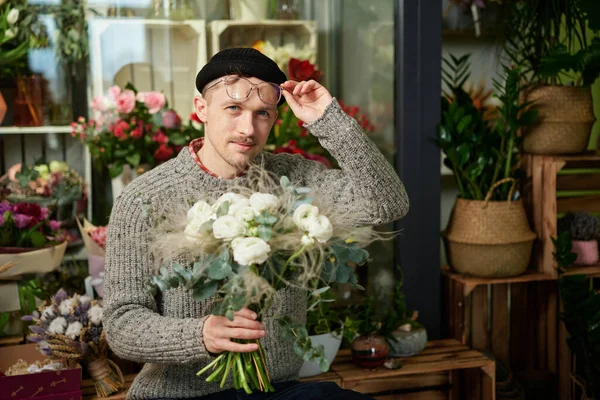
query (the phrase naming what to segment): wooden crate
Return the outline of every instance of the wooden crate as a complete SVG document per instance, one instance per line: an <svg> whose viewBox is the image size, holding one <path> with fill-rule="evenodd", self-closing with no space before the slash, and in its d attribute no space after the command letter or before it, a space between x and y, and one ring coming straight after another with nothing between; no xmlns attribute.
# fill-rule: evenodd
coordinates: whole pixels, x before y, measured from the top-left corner
<svg viewBox="0 0 600 400"><path fill-rule="evenodd" d="M532 263L536 271L557 277L556 264L553 256L554 246L551 239L557 235L557 218L567 212L579 212L600 213L600 155L593 153L588 153L583 155L567 156L546 156L526 154L522 158L526 176L522 190L524 202L532 228L538 236L534 249ZM588 274L600 274L600 263L599 265L581 268L570 273L584 272Z"/></svg>
<svg viewBox="0 0 600 400"><path fill-rule="evenodd" d="M560 306L557 290L557 281L545 274L527 274L513 278L491 279L471 278L452 273L443 268L442 283L444 305L442 326L445 337L452 337L477 350L489 351L511 369L526 387L531 377L543 375L547 377L550 392L558 394L556 398L562 400L574 399L575 388L570 377L573 364L573 360L566 341L567 332L559 318Z"/></svg>
<svg viewBox="0 0 600 400"><path fill-rule="evenodd" d="M317 56L317 42L318 34L316 21L294 20L285 20L244 21L238 20L215 20L208 24L209 43L208 50L209 58L213 55L222 50L233 47L251 47L255 42L260 40L269 41L275 46L281 46L287 44L295 44L298 49L308 45L312 49L315 56Z"/></svg>
<svg viewBox="0 0 600 400"><path fill-rule="evenodd" d="M115 18L92 18L89 22L92 96L106 95L108 88L116 84L122 87L130 81L139 91L148 91L155 90L164 92L171 108L175 110L183 120L188 120L193 108L193 98L197 93L194 82L197 73L207 62L206 45L206 29L204 20L192 20L178 21L155 19Z"/></svg>

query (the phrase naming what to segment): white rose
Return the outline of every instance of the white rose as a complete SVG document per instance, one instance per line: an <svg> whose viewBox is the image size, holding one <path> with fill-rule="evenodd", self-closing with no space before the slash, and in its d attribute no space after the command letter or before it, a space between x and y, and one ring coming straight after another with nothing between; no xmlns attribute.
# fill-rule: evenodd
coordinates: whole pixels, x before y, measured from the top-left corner
<svg viewBox="0 0 600 400"><path fill-rule="evenodd" d="M65 318L63 317L58 317L51 322L48 328L48 332L58 334L63 334L65 331L66 326L67 328L67 322Z"/></svg>
<svg viewBox="0 0 600 400"><path fill-rule="evenodd" d="M227 215L219 218L214 222L213 227L213 236L218 239L222 239L228 241L235 239L236 237L243 236L246 232L246 223L240 219L232 216Z"/></svg>
<svg viewBox="0 0 600 400"><path fill-rule="evenodd" d="M40 320L45 322L46 321L55 317L55 314L52 306L46 306L42 311Z"/></svg>
<svg viewBox="0 0 600 400"><path fill-rule="evenodd" d="M301 230L306 231L308 230L306 223L307 219L313 218L319 215L318 208L309 204L302 204L293 212L293 221Z"/></svg>
<svg viewBox="0 0 600 400"><path fill-rule="evenodd" d="M103 308L100 306L96 305L94 306L93 306L89 309L87 314L89 318L93 325L97 325L101 324L103 315Z"/></svg>
<svg viewBox="0 0 600 400"><path fill-rule="evenodd" d="M255 217L257 215L255 210L249 206L245 206L241 203L237 203L230 207L229 211L229 215L233 216L242 220L248 222L252 221Z"/></svg>
<svg viewBox="0 0 600 400"><path fill-rule="evenodd" d="M264 210L273 210L277 208L278 204L278 198L272 194L262 193L253 193L250 198L250 205L253 209L259 213Z"/></svg>
<svg viewBox="0 0 600 400"><path fill-rule="evenodd" d="M65 335L74 340L81 334L81 330L83 326L81 322L76 321L69 324L65 332Z"/></svg>
<svg viewBox="0 0 600 400"><path fill-rule="evenodd" d="M51 161L49 165L49 169L51 173L66 172L69 168L67 163L65 162L59 161L53 160L55 161Z"/></svg>
<svg viewBox="0 0 600 400"><path fill-rule="evenodd" d="M301 241L302 245L305 246L310 246L314 244L314 238L308 235L303 235Z"/></svg>
<svg viewBox="0 0 600 400"><path fill-rule="evenodd" d="M249 237L245 238L237 238L233 240L231 245L233 252L233 259L241 265L261 264L266 261L271 249L269 245L263 240L257 237Z"/></svg>
<svg viewBox="0 0 600 400"><path fill-rule="evenodd" d="M62 315L69 315L74 308L76 304L76 300L73 298L67 298L61 302L59 306L59 310Z"/></svg>
<svg viewBox="0 0 600 400"><path fill-rule="evenodd" d="M13 28L15 29L7 29L5 32L5 36L6 40L9 40L15 37L18 30L16 29L18 28Z"/></svg>
<svg viewBox="0 0 600 400"><path fill-rule="evenodd" d="M328 241L331 237L333 233L333 228L329 220L326 216L322 215L317 215L319 216L309 218L305 221L306 227L308 234L319 242L324 243Z"/></svg>
<svg viewBox="0 0 600 400"><path fill-rule="evenodd" d="M195 221L195 223L201 225L205 222L211 219L213 215L213 211L210 205L204 201L199 201L194 204L192 208L188 210L187 215L187 219L188 223Z"/></svg>
<svg viewBox="0 0 600 400"><path fill-rule="evenodd" d="M9 25L14 25L17 21L19 17L19 10L15 8L14 8L9 11L9 12L6 19Z"/></svg>

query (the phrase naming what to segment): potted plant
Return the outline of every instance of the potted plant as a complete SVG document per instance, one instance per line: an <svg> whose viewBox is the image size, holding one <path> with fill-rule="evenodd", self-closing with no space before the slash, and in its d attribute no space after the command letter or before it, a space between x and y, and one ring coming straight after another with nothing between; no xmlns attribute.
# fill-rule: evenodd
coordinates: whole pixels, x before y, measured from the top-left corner
<svg viewBox="0 0 600 400"><path fill-rule="evenodd" d="M595 0L526 0L510 2L506 5L510 8L506 22L506 42L505 51L512 62L523 67L523 77L527 82L528 87L523 96L524 101L535 102L535 106L539 113L539 122L524 130L523 148L527 153L548 154L579 153L587 149L592 127L595 121L592 99L591 86L600 75L600 24L597 17L600 13L600 3Z"/></svg>
<svg viewBox="0 0 600 400"><path fill-rule="evenodd" d="M501 104L495 120L485 121L481 111L477 109L463 87L469 76L469 54L459 58L444 59L443 76L449 90L442 98L442 120L438 126L436 142L444 154L444 164L451 169L460 194L453 208L447 228L442 233L451 266L458 272L483 277L498 277L520 275L528 266L535 234L530 229L521 200L515 197L515 190L521 172L518 168L520 139L519 130L535 121L537 113L527 108L531 105L519 102L521 90L519 83L521 70L505 68L506 79L503 86L495 82Z"/></svg>
<svg viewBox="0 0 600 400"><path fill-rule="evenodd" d="M391 331L391 337L387 340L390 347L390 356L395 357L406 357L415 355L421 352L425 347L428 341L427 332L424 326L417 321L418 317L418 311L411 311L407 307L403 290L403 275L401 269L399 269L400 276L395 287L390 303L392 306L388 312L384 319L384 325L388 325L383 331Z"/></svg>
<svg viewBox="0 0 600 400"><path fill-rule="evenodd" d="M572 242L572 250L577 256L574 263L578 265L593 265L597 264L599 259L598 240L600 237L600 219L593 215L581 212L579 213L567 213L564 217L559 220L559 228L560 230L569 232Z"/></svg>
<svg viewBox="0 0 600 400"><path fill-rule="evenodd" d="M558 285L560 298L562 303L562 311L560 317L563 322L568 333L567 342L575 360L575 373L571 375L576 384L582 389L582 399L600 399L600 295L598 287L594 285L593 279L584 275L567 275L563 274L568 267L572 265L578 255L571 252L572 246L571 239L567 230L558 234L557 238L553 238L555 249L554 255L558 265L559 275Z"/></svg>
<svg viewBox="0 0 600 400"><path fill-rule="evenodd" d="M356 323L350 316L341 316L338 310L335 310L331 305L335 300L335 296L330 289L324 292L314 294L309 301L306 326L313 346L323 345L325 355L331 365L332 364L345 336L354 334L353 328ZM313 376L322 373L320 367L317 363L305 360L299 372L299 377L302 378ZM353 337L345 338L351 342Z"/></svg>

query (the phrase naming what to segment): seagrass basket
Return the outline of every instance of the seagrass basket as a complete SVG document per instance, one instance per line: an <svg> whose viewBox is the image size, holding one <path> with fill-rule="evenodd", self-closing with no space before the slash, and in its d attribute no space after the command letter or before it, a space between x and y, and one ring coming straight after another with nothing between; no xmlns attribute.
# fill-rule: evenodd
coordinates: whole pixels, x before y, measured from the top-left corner
<svg viewBox="0 0 600 400"><path fill-rule="evenodd" d="M591 89L587 87L541 86L528 92L525 97L526 101L534 102L533 106L538 112L538 122L525 130L523 138L523 148L526 153L551 155L558 154L572 154L586 151L595 119Z"/></svg>
<svg viewBox="0 0 600 400"><path fill-rule="evenodd" d="M442 232L448 260L451 266L456 272L480 277L506 277L520 275L527 269L530 260L533 243L536 236L530 229L525 211L521 200L513 201L489 201L494 190L498 185L510 181L514 182L509 194L510 200L515 187L515 180L511 178L506 178L493 185L483 201L457 198L446 230Z"/></svg>

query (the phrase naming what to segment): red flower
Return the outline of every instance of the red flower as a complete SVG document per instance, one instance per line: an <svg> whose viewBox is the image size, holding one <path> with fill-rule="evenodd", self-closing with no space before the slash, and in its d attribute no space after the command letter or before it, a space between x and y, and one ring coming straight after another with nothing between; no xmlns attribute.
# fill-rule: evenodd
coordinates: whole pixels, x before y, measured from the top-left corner
<svg viewBox="0 0 600 400"><path fill-rule="evenodd" d="M132 134L131 134L134 139L138 139L142 138L143 134L143 132L142 128L138 126L132 132Z"/></svg>
<svg viewBox="0 0 600 400"><path fill-rule="evenodd" d="M14 211L16 213L23 214L34 218L39 220L42 219L42 208L38 204L30 203L20 203L15 206Z"/></svg>
<svg viewBox="0 0 600 400"><path fill-rule="evenodd" d="M192 112L190 115L190 120L194 121L198 123L202 123L202 122L199 118L195 112Z"/></svg>
<svg viewBox="0 0 600 400"><path fill-rule="evenodd" d="M162 162L167 160L171 158L174 152L173 149L168 146L164 144L161 144L154 154L154 159L158 162Z"/></svg>
<svg viewBox="0 0 600 400"><path fill-rule="evenodd" d="M177 113L172 110L168 110L162 113L164 127L168 129L179 129L181 125L181 119Z"/></svg>
<svg viewBox="0 0 600 400"><path fill-rule="evenodd" d="M169 140L169 138L160 130L156 132L152 138L152 142L153 141L162 145L167 144Z"/></svg>
<svg viewBox="0 0 600 400"><path fill-rule="evenodd" d="M307 60L302 61L295 58L291 58L288 63L288 76L290 80L301 81L306 81L312 79L318 82L322 79L323 75L321 71L317 70L316 66L312 64Z"/></svg>

